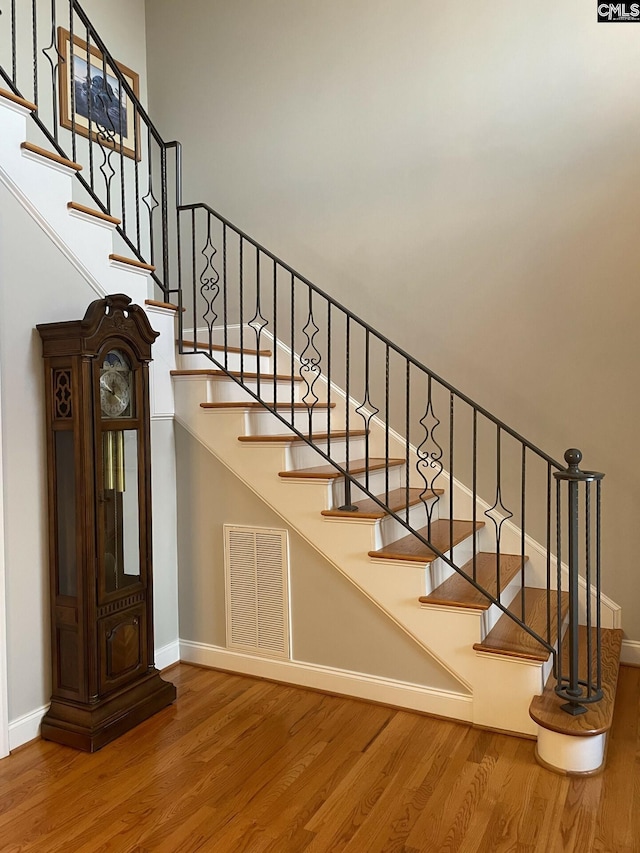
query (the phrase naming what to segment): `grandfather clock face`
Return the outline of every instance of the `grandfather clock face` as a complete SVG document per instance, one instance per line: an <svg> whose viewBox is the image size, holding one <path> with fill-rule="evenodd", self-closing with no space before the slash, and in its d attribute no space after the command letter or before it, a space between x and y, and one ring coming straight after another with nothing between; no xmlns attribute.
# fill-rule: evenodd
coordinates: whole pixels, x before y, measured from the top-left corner
<svg viewBox="0 0 640 853"><path fill-rule="evenodd" d="M101 525L102 593L110 595L139 582L141 572L139 546L139 431L135 416L135 369L127 353L118 348L109 348L99 359L99 394L102 431L101 451L102 455Z"/></svg>
<svg viewBox="0 0 640 853"><path fill-rule="evenodd" d="M129 417L134 414L133 407L134 403L132 381L133 376L129 359L125 353L117 349L111 349L104 357L100 370L100 405L103 418L112 418Z"/></svg>

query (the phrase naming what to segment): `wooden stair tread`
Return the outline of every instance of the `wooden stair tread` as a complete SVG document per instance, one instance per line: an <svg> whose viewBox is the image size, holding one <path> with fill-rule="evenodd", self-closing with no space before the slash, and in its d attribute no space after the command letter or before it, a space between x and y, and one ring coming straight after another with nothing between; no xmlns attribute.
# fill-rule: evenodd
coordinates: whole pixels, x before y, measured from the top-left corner
<svg viewBox="0 0 640 853"><path fill-rule="evenodd" d="M285 434L243 435L238 437L239 441L245 443L292 443L305 441L305 439L300 437L295 432ZM339 439L355 437L362 437L367 435L367 430L351 430L347 433L346 431L335 431L331 433L313 433L308 437L314 441L323 441L329 438L334 439Z"/></svg>
<svg viewBox="0 0 640 853"><path fill-rule="evenodd" d="M504 613L482 642L474 644L474 650L539 661L547 661L549 656L548 650ZM525 587L525 623L540 636L546 639L547 611L547 590L543 589ZM549 594L551 611L551 645L555 643L558 631L557 620L557 592L552 590ZM522 611L522 598L523 590L519 590L508 609L520 618ZM561 593L562 616L563 620L568 610L568 593Z"/></svg>
<svg viewBox="0 0 640 853"><path fill-rule="evenodd" d="M368 551L369 556L378 559L418 562L431 562L437 559L436 553L412 534L408 535L376 551ZM434 546L444 553L484 526L484 522L476 522L475 527L473 521L459 520L453 520L452 526L447 518L431 522L430 540ZM428 528L424 527L417 531L422 537L427 538Z"/></svg>
<svg viewBox="0 0 640 853"><path fill-rule="evenodd" d="M326 517L350 519L377 519L385 517L388 513L372 499L357 500L357 511L350 511L337 509L323 510L321 514ZM407 507L419 504L424 491L422 488L410 488L407 503L407 489L402 487L389 491L387 504L392 512L397 512ZM424 495L430 500L437 495L442 494L445 490L437 489L433 491L429 490L428 495ZM377 497L385 504L385 493Z"/></svg>
<svg viewBox="0 0 640 853"><path fill-rule="evenodd" d="M121 220L103 212L72 201L67 203L67 209L86 214L114 225L121 225Z"/></svg>
<svg viewBox="0 0 640 853"><path fill-rule="evenodd" d="M266 382L275 380L282 381L289 381L301 382L303 377L280 374L272 374L243 371L227 371L220 369L178 369L169 371L172 376L199 376L226 377L230 376L248 379L255 379L259 377Z"/></svg>
<svg viewBox="0 0 640 853"><path fill-rule="evenodd" d="M344 476L341 472L336 469L333 465L328 464L302 469L296 469L278 472L281 478L309 479L337 479ZM366 459L350 460L349 469L350 474L355 475L363 473L367 470L371 471L384 469L386 466L395 467L406 464L406 460L402 459L369 458L368 463Z"/></svg>
<svg viewBox="0 0 640 853"><path fill-rule="evenodd" d="M428 595L419 598L420 603L442 605L481 610L487 610L491 605L491 601L458 573L454 573ZM497 589L496 562L496 553L480 552L476 554L476 582L496 598ZM501 592L505 589L513 578L522 570L522 559L520 555L500 554L500 580ZM469 578L473 578L473 558L461 568ZM525 562L529 559L525 556Z"/></svg>
<svg viewBox="0 0 640 853"><path fill-rule="evenodd" d="M169 303L148 299L145 300L145 305L171 310L178 312L179 311L186 312L186 307L181 309L176 305L172 303Z"/></svg>
<svg viewBox="0 0 640 853"><path fill-rule="evenodd" d="M156 267L136 259L131 258L113 253L109 255L109 260L146 270L150 272L155 272Z"/></svg>
<svg viewBox="0 0 640 853"><path fill-rule="evenodd" d="M297 411L302 411L325 410L329 408L335 408L336 403L332 402L331 404L323 403L317 403L311 406L303 402L297 402L292 405L288 402L270 403L266 404L256 401L250 402L225 401L221 402L208 402L200 403L200 407L207 409L215 409L234 408L264 410L276 409L285 411L293 409Z"/></svg>
<svg viewBox="0 0 640 853"><path fill-rule="evenodd" d="M0 97L7 99L33 112L37 111L37 106L33 103L17 95L10 91L0 87Z"/></svg>
<svg viewBox="0 0 640 853"><path fill-rule="evenodd" d="M81 171L83 166L58 154L26 141L21 144L21 149L25 150L76 171Z"/></svg>
<svg viewBox="0 0 640 853"><path fill-rule="evenodd" d="M529 713L532 719L541 726L557 733L581 737L602 734L610 729L612 723L623 633L622 629L602 629L602 680L603 698L598 702L586 705L586 713L576 716L572 716L560 709L566 701L555 693L555 680L552 672L542 694L534 697L531 703ZM579 666L579 674L582 679L586 676L586 648L587 630L586 626L579 626L579 636L581 655ZM568 659L569 647L568 642L563 644L563 672L568 673L569 664ZM592 649L596 648L596 629L592 627Z"/></svg>
<svg viewBox="0 0 640 853"><path fill-rule="evenodd" d="M195 348L194 353L182 353L185 354L197 354L198 350L222 352L226 352L237 354L243 354L253 356L262 356L269 357L273 354L271 350L265 349L260 350L248 348L243 348L229 345L225 347L223 344L211 344L204 342L199 342L191 340L182 340L183 347Z"/></svg>

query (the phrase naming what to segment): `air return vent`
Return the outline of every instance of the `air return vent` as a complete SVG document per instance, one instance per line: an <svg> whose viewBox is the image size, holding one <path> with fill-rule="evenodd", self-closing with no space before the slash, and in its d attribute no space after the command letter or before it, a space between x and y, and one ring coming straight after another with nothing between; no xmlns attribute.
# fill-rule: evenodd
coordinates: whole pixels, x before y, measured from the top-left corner
<svg viewBox="0 0 640 853"><path fill-rule="evenodd" d="M272 657L289 658L288 570L287 531L267 528L243 527L224 525L225 552L227 647Z"/></svg>

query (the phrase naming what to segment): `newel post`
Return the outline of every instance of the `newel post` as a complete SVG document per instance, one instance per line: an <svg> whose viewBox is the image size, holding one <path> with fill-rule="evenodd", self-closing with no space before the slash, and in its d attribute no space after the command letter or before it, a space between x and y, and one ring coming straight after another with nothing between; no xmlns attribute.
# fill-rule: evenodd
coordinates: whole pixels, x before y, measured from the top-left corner
<svg viewBox="0 0 640 853"><path fill-rule="evenodd" d="M562 591L562 572L558 570L558 649L556 665L556 693L568 701L560 708L571 715L578 715L587 712L586 705L602 699L601 674L601 560L600 554L601 534L601 484L604 474L582 471L579 467L582 457L580 450L571 447L564 456L568 469L554 473L557 484L558 551L557 558L559 567L562 559L562 527L567 530L566 556L568 569L569 620L566 635L562 637L561 595ZM582 602L580 595L580 575L584 576L586 587ZM563 491L566 495L565 513L563 513ZM595 590L595 607L592 602L592 586ZM595 513L593 507L593 490L595 490Z"/></svg>

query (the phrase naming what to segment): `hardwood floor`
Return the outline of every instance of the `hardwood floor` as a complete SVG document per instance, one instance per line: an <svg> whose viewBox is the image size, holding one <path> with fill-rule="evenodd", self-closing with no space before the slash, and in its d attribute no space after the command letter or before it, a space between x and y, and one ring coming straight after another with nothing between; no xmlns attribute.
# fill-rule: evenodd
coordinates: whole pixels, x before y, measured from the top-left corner
<svg viewBox="0 0 640 853"><path fill-rule="evenodd" d="M186 853L191 850L218 853L327 853L332 850L347 853L428 853L438 851L469 853L556 853L560 851L623 853L640 852L640 669L622 667L606 771L595 778L570 778L553 774L535 763L533 742L366 703L179 664L168 673L178 688L178 701L93 756L41 740L25 746L0 763L0 849L3 853L64 851L68 853Z"/></svg>

